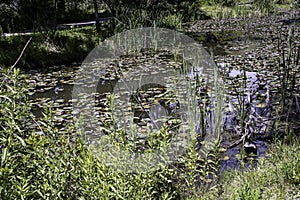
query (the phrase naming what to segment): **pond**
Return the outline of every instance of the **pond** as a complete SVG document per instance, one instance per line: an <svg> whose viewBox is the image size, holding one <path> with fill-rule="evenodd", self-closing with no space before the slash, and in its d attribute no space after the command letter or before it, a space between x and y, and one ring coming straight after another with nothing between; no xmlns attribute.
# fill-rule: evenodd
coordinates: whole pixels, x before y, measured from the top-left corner
<svg viewBox="0 0 300 200"><path fill-rule="evenodd" d="M247 24L247 33L231 41L222 44L215 41L204 43L204 48L211 54L218 68L219 78L224 83L226 99L222 118L224 123L222 138L223 138L222 146L227 148L221 170L240 167L240 160L242 137L254 143L257 148L256 158L265 155L268 144L268 140L272 139L274 132L279 133L288 126L295 133L300 132L299 115L300 111L299 104L300 78L299 61L297 64L297 46L299 49L299 40L295 38L290 42L294 44L293 51L287 51L287 44L285 38L290 38L289 32L291 25L273 24L279 19L264 18L258 23L254 20ZM152 51L124 56L116 60L111 60L99 76L94 76L98 81L97 88L93 96L84 96L84 98L91 98L95 111L96 121L101 125L101 131L105 134L109 134L114 123L112 119L112 94L116 85L120 84L120 76L115 69L119 67L125 72L140 65L153 72L165 74L171 74L175 71L180 69L182 63L168 52L150 52ZM54 117L58 127L63 131L66 124L73 122L73 116L79 113L74 113L73 104L79 100L72 98L72 92L76 75L80 69L80 65L73 66L53 66L46 71L30 70L26 72L31 90L30 98L33 105L33 111L36 117L42 117L42 108L47 108L51 103L54 110ZM123 119L133 119L133 123L137 128L139 141L142 146L147 138L147 133L152 130L162 128L165 122L158 121L162 118L168 118L167 122L170 126L170 135L177 131L175 127L182 125L182 119L178 118L178 110L180 106L172 89L176 76L170 76L170 81L167 88L162 84L145 85L139 88L136 93L130 95L130 106L123 104L128 111L124 113ZM212 87L207 87L207 77L197 77L197 73L189 77L196 93L198 93L197 105L202 109L204 104L209 109L215 98ZM206 21L204 26L201 21L191 27L191 31L200 32L211 31L211 25ZM246 31L239 25L244 23L236 19L228 28L226 24L219 23L230 30ZM162 72L155 68L155 62L169 66L166 71ZM286 69L282 64L286 54L295 57L289 60ZM278 112L284 113L287 108L293 111L291 115L278 117ZM293 27L294 37L299 37L299 27ZM290 96L282 103L283 94L290 90ZM195 129L199 132L201 125L197 121ZM205 122L214 115L206 115ZM199 112L195 118L200 119ZM207 104L201 102L208 99ZM101 65L101 61L98 61L97 65ZM218 25L213 27L218 30ZM281 105L288 105L280 108Z"/></svg>
<svg viewBox="0 0 300 200"><path fill-rule="evenodd" d="M43 71L31 70L27 72L28 82L32 86L30 99L33 105L33 112L36 117L42 117L43 108L48 108L51 103L54 111L54 119L57 125L62 131L66 131L64 128L66 124L73 122L73 113L74 115L72 104L78 100L72 98L72 93L74 86L74 82L75 76L79 69L79 66L74 66L70 67L64 66L53 66L47 71ZM154 123L153 120L159 120L160 118L169 116L173 113L174 114L177 104L176 103L176 99L172 98L172 94L165 88L159 85L154 84L140 89L138 94L139 102L135 102L134 108L128 114L128 119L133 112L134 123L137 125L141 144L142 144L147 136L147 132L149 132L149 127L154 128L161 128L163 123L158 121ZM109 103L110 96L113 92L114 88L118 82L118 78L111 78L108 76L100 78L95 96L95 102L97 113L97 117L103 129L101 130L109 132L109 128L108 125L111 125L111 111ZM235 156L240 153L239 147L235 147L226 152L230 159L223 162L222 168L228 167L231 168L235 168L238 162ZM257 141L258 151L258 156L264 155L266 148L266 143L261 141ZM161 62L166 62L173 63L170 58L162 56ZM177 123L176 118L172 117L168 123L173 125ZM237 70L231 70L230 77L239 73ZM140 60L145 63L145 59L135 58L131 58L137 62ZM229 119L227 121L228 129L232 125ZM126 58L126 62L130 65L130 58ZM230 114L225 118L230 119ZM150 112L153 116L149 116Z"/></svg>

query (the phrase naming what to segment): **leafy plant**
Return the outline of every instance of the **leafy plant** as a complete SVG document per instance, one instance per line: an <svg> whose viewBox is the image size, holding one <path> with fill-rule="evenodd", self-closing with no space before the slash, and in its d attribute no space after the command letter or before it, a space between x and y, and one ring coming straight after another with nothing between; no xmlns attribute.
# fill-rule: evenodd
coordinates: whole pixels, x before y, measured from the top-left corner
<svg viewBox="0 0 300 200"><path fill-rule="evenodd" d="M275 10L275 2L277 1L273 0L254 0L253 3L261 12L268 15Z"/></svg>

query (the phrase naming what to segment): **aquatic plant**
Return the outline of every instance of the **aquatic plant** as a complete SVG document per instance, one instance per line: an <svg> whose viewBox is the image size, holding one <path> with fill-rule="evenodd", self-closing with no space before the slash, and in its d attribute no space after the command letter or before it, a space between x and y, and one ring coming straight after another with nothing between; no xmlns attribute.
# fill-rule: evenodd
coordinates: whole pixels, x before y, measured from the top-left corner
<svg viewBox="0 0 300 200"><path fill-rule="evenodd" d="M278 42L278 48L281 56L278 61L278 66L275 68L276 72L279 76L280 83L279 98L279 107L277 107L276 121L274 125L275 134L279 137L283 136L290 137L294 131L291 129L291 125L295 126L295 127L299 126L297 119L297 115L300 111L298 96L299 92L299 88L297 87L299 74L299 70L300 50L296 43L294 39L294 27L293 25L288 29L288 33L285 35L280 35Z"/></svg>

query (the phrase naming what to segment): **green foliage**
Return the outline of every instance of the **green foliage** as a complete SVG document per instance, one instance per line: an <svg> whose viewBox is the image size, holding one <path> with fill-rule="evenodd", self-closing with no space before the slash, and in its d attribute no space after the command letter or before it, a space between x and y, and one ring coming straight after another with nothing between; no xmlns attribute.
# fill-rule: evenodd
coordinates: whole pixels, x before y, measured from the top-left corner
<svg viewBox="0 0 300 200"><path fill-rule="evenodd" d="M280 1L282 0L255 0L251 1L243 0L231 0L227 1L211 0L200 0L201 9L209 16L214 18L221 19L240 17L248 17L260 15L267 15L271 14L275 12L280 8L287 8L292 9L297 5L297 1L286 0ZM298 4L299 6L299 1Z"/></svg>
<svg viewBox="0 0 300 200"><path fill-rule="evenodd" d="M174 28L181 29L182 24L183 20L183 16L180 14L170 14L166 16L162 16L160 19L161 24L166 27L170 28Z"/></svg>
<svg viewBox="0 0 300 200"><path fill-rule="evenodd" d="M287 36L282 37L280 36L279 35L278 48L281 54L281 57L279 61L279 65L276 69L278 73L279 75L280 73L281 92L281 114L284 114L290 105L286 104L287 99L293 99L293 95L296 94L296 90L295 86L298 73L295 69L299 66L300 56L300 49L296 47L296 42L294 38L294 28L292 25L289 29Z"/></svg>
<svg viewBox="0 0 300 200"><path fill-rule="evenodd" d="M178 199L182 197L190 197L204 192L208 186L212 184L212 180L218 180L219 156L216 146L208 151L199 152L195 150L196 140L188 149L185 155L169 165L161 166L155 170L143 173L132 173L121 171L100 162L98 157L89 150L81 140L81 136L74 124L70 123L66 125L66 132L59 131L55 124L51 104L45 111L42 119L36 119L31 112L31 106L27 99L27 91L24 77L18 69L11 68L1 71L0 106L0 199L7 199L127 199ZM163 131L151 139L156 149L163 143L169 140L167 131ZM115 145L123 145L124 138L121 132L117 132L111 135L115 140L118 133L120 136ZM126 141L130 149L133 145L130 141ZM159 139L162 143L157 142Z"/></svg>
<svg viewBox="0 0 300 200"><path fill-rule="evenodd" d="M29 180L24 179L25 172L17 170L19 167L24 166L24 161L28 159L28 148L26 140L29 136L27 124L31 119L29 107L26 105L27 97L25 96L26 92L26 88L22 87L20 82L23 76L19 76L19 71L20 70L10 69L10 71L5 73L1 73L2 77L0 91L0 115L1 119L0 128L1 169L0 173L1 175L1 186L0 188L1 198L8 197L9 194L14 191L15 195L24 198L22 193L28 188ZM13 195L10 197L17 197Z"/></svg>
<svg viewBox="0 0 300 200"><path fill-rule="evenodd" d="M69 64L73 62L78 62L82 61L101 39L99 35L96 34L93 27L89 27L85 28L81 28L70 30L58 31L53 35L49 33L45 35L38 33L26 35L3 37L0 38L0 65L9 65L13 64L18 57L19 53L30 37L32 37L32 40L25 52L24 55L19 63L19 66L27 66L31 67L38 66L38 67L56 64Z"/></svg>
<svg viewBox="0 0 300 200"><path fill-rule="evenodd" d="M54 124L53 115L50 107L45 113L43 119L35 121L33 116L30 112L30 105L28 104L26 94L27 90L21 84L23 80L23 76L19 74L19 70L12 69L2 72L4 78L2 83L0 99L1 122L0 131L0 153L1 157L0 178L0 199L77 199L81 198L86 199L109 199L120 198L157 197L177 197L178 193L172 185L171 176L174 171L164 168L156 172L151 172L144 174L128 174L111 169L101 164L97 161L97 157L87 150L84 146L80 138L73 136L75 126L68 126L68 134L61 134ZM38 125L37 128L29 128L34 124Z"/></svg>
<svg viewBox="0 0 300 200"><path fill-rule="evenodd" d="M75 0L59 0L55 1L45 0L24 0L20 1L6 1L0 5L0 25L5 33L10 32L16 32L28 30L40 31L47 30L55 30L55 27L59 24L70 22L78 22L91 20L95 20L94 8L93 10L96 1L89 0L82 2ZM101 2L100 7L105 9L113 19L113 28L120 28L115 26L118 24L120 26L129 25L125 28L137 27L135 23L142 17L148 23L143 23L144 26L149 26L149 23L157 22L162 13L165 16L169 14L173 15L177 14L183 16L183 21L189 21L203 18L204 14L200 10L200 6L198 2L193 0L161 1L153 0L149 1L145 0L139 1L117 1L105 0ZM130 20L130 22L126 22L126 18ZM138 12L141 16L138 16ZM105 15L104 17L109 17Z"/></svg>
<svg viewBox="0 0 300 200"><path fill-rule="evenodd" d="M201 5L202 6L213 6L217 5L226 6L228 7L233 6L240 1L236 0L222 0L224 1L220 0L198 0L198 1Z"/></svg>
<svg viewBox="0 0 300 200"><path fill-rule="evenodd" d="M207 18L204 13L200 9L200 4L196 1L185 0L185 1L123 1L119 2L115 1L104 1L109 9L112 20L110 24L110 29L112 33L119 32L125 30L142 27L155 26L173 28L179 28L183 22L187 22L199 19Z"/></svg>
<svg viewBox="0 0 300 200"><path fill-rule="evenodd" d="M253 3L261 12L268 15L269 14L275 10L275 6L276 0L254 0Z"/></svg>
<svg viewBox="0 0 300 200"><path fill-rule="evenodd" d="M210 3L208 4L214 5L215 4L219 4L225 6L234 6L234 4L238 1L234 0L223 0L225 1L221 0L213 0L208 2Z"/></svg>
<svg viewBox="0 0 300 200"><path fill-rule="evenodd" d="M285 158L280 158L284 160L280 169L286 181L292 184L299 185L300 185L300 156L300 151L299 147L296 143L290 147L289 151L285 150L284 154Z"/></svg>
<svg viewBox="0 0 300 200"><path fill-rule="evenodd" d="M76 0L58 0L54 1L50 0L20 0L16 1L5 1L0 4L0 25L5 33L14 32L21 32L26 30L30 30L39 31L46 29L54 29L57 24L69 22L73 22L93 20L94 18L94 14L92 10L93 6L92 2L88 0L88 1L81 2Z"/></svg>
<svg viewBox="0 0 300 200"><path fill-rule="evenodd" d="M210 5L206 5L202 6L203 11L213 18L220 19L224 19L240 17L249 17L257 15L257 9L254 9L254 6L251 4L245 4L241 3L241 4L236 3L235 5L229 7L221 5L222 4Z"/></svg>
<svg viewBox="0 0 300 200"><path fill-rule="evenodd" d="M238 196L234 198L237 198L235 199L250 200L257 200L262 199L261 193L260 189L262 188L253 188L249 183L245 183L245 184L238 192Z"/></svg>

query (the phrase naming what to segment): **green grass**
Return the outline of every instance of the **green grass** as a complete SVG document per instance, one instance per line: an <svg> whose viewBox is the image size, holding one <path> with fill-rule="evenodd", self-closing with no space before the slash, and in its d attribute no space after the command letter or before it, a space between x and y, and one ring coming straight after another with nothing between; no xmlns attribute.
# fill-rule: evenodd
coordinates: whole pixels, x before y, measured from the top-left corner
<svg viewBox="0 0 300 200"><path fill-rule="evenodd" d="M279 141L269 146L267 157L261 158L260 157L258 166L252 170L247 169L243 171L238 171L236 170L225 174L219 186L219 190L223 191L220 194L216 189L210 191L204 195L203 199L211 199L215 198L222 199L290 199L296 199L300 198L300 151L299 142L296 141L292 144L285 144Z"/></svg>
<svg viewBox="0 0 300 200"><path fill-rule="evenodd" d="M251 8L250 6L238 6L238 5L230 7L219 5L205 5L207 6L202 6L201 9L210 16L215 19L223 19L241 17L249 17L258 15L259 13Z"/></svg>
<svg viewBox="0 0 300 200"><path fill-rule="evenodd" d="M279 1L267 0L258 0L251 3L247 3L247 1L236 1L230 6L226 6L219 3L211 4L205 4L200 8L209 16L210 16L215 19L224 19L240 17L251 18L251 17L268 15L272 13L276 12L281 9L293 9L294 5L289 1L282 1L282 3L277 2Z"/></svg>

